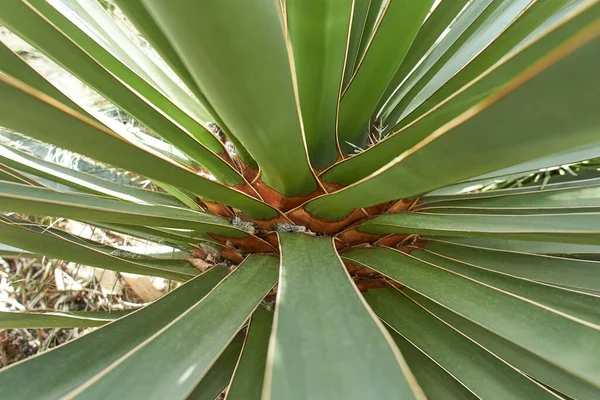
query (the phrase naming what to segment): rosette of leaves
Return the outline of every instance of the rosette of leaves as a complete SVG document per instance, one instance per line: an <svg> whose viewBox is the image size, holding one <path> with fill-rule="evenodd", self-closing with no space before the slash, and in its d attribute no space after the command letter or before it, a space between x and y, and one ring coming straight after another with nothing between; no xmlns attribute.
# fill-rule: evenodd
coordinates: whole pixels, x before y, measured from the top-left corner
<svg viewBox="0 0 600 400"><path fill-rule="evenodd" d="M99 398L214 399L224 391L227 399L305 399L600 398L600 179L473 193L460 190L499 177L524 175L540 169L600 156L600 2L596 0L349 0L119 0L115 3L169 68L163 67L133 42L99 3L92 1L1 0L0 22L132 117L146 130L133 134L75 103L4 46L0 47L0 124L10 130L151 180L160 192L127 186L40 159L6 146L0 147L0 241L11 248L101 268L178 280L186 283L150 305L111 322L92 314L0 314L2 327L104 326L92 333L0 372L0 398ZM177 251L169 257L132 255L54 228L48 230L17 217L22 215L62 217L170 245Z"/></svg>

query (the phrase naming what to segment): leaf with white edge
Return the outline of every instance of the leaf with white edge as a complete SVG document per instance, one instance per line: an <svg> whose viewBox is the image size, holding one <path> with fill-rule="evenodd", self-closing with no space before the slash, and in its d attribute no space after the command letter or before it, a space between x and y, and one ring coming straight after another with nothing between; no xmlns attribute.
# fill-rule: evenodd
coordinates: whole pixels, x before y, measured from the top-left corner
<svg viewBox="0 0 600 400"><path fill-rule="evenodd" d="M280 233L280 243L282 258L277 303L264 383L263 399L343 398L348 399L387 398L422 398L421 390L389 336L365 302L350 278L335 249L332 239ZM351 371L362 370L360 381ZM333 374L338 379L332 380Z"/></svg>
<svg viewBox="0 0 600 400"><path fill-rule="evenodd" d="M481 0L470 3L451 30L441 40L396 93L389 105L393 107L391 115L386 114L382 116L386 122L393 126L413 109L426 99L486 47L513 22L531 4L531 0ZM536 25L530 29L535 29Z"/></svg>
<svg viewBox="0 0 600 400"><path fill-rule="evenodd" d="M548 240L541 241L539 240L520 240L514 236L512 239L500 238L486 238L464 237L450 237L438 236L434 239L453 243L492 249L510 251L524 253L545 254L549 254L561 256L588 255L600 253L600 244L592 244L570 243Z"/></svg>
<svg viewBox="0 0 600 400"><path fill-rule="evenodd" d="M412 105L417 107L400 121L399 126L403 126L426 112L470 82L508 54L518 48L525 38L547 23L560 9L571 1L565 0L541 1L537 0L529 3L526 9L512 22L496 36L492 37L491 43L480 50L474 58L468 60L456 74L438 74L442 81L435 84L439 89L435 91L424 89L424 92L429 93L431 97L423 96L420 101ZM497 20L493 19L482 27L497 32L495 25ZM567 14L552 22L560 24L563 20L569 20L572 14ZM582 1L579 3L585 8L596 0ZM576 5L573 13L579 13L579 5ZM460 47L455 57L461 57L461 51ZM552 29L553 23L541 30ZM476 40L477 34L470 41ZM574 6L577 2L571 2ZM520 3L522 9L524 3Z"/></svg>
<svg viewBox="0 0 600 400"><path fill-rule="evenodd" d="M348 47L344 69L343 80L343 88L345 88L351 77L357 60L359 49L361 39L365 28L366 20L372 1L370 0L355 0L353 5L352 18L350 29L350 35L348 39Z"/></svg>

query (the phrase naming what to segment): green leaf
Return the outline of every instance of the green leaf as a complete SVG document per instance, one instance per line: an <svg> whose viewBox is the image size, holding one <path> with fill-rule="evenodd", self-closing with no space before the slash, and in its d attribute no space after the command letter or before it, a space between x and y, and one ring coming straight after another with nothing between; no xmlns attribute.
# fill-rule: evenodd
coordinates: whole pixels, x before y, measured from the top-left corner
<svg viewBox="0 0 600 400"><path fill-rule="evenodd" d="M156 333L175 319L180 313L184 312L205 296L228 272L223 268L214 268L190 281L148 306L134 312L129 315L64 345L53 349L40 355L0 370L0 395L3 399L14 400L25 398L61 398L85 382ZM33 375L37 379L30 379Z"/></svg>
<svg viewBox="0 0 600 400"><path fill-rule="evenodd" d="M264 375L270 336L273 322L273 313L264 309L263 307L258 307L252 315L242 352L229 387L227 391L226 400L260 400L263 386Z"/></svg>
<svg viewBox="0 0 600 400"><path fill-rule="evenodd" d="M279 3L272 1L253 3L244 0L236 0L225 3L219 0L210 0L199 3L191 0L168 3L150 0L143 3L181 57L197 84L225 123L231 134L239 140L261 167L263 180L266 185L287 196L305 195L317 189L317 184L309 165L298 108L296 88L292 78L287 46L289 39L283 34ZM214 35L225 26L228 30L228 35ZM197 15L202 15L202 23L198 23Z"/></svg>
<svg viewBox="0 0 600 400"><path fill-rule="evenodd" d="M595 80L594 60L600 55L595 49L600 41L597 27L600 16L600 3L577 15L589 23L576 25L578 33L562 46L556 49L508 85L437 129L421 140L367 177L337 192L314 199L304 208L316 217L334 220L349 214L353 209L365 207L400 198L409 198L455 182L518 163L538 158L571 148L597 142L597 130L600 125L598 114L590 105L595 103L600 92L600 81ZM536 105L535 110L528 107L533 101ZM564 29L573 28L571 23ZM562 101L555 101L558 95Z"/></svg>
<svg viewBox="0 0 600 400"><path fill-rule="evenodd" d="M558 238L553 241L545 238L544 241L536 240L520 240L517 236L511 239L501 238L478 238L456 237L445 237L439 236L435 239L458 244L480 247L488 249L494 249L525 253L565 255L595 254L600 253L600 244L567 243L563 241L559 242Z"/></svg>
<svg viewBox="0 0 600 400"><path fill-rule="evenodd" d="M342 95L339 112L339 144L343 153L352 153L352 147L347 142L360 146L364 145L366 134L367 122L370 118L390 81L401 64L424 19L434 0L411 1L407 0L394 0L387 3L377 24L374 29L374 33L366 47L365 53L359 60L355 71Z"/></svg>
<svg viewBox="0 0 600 400"><path fill-rule="evenodd" d="M456 57L460 57L457 61L462 62L460 70L455 74L446 73L442 70L439 75L442 80L428 90L426 88L423 95L419 94L419 100L411 104L411 108L418 107L408 114L410 108L403 112L407 117L399 123L401 127L434 107L442 101L472 81L521 44L529 35L546 22L563 7L571 1L567 0L555 0L553 1L539 1L531 2L527 5L521 2L520 8L527 7L514 21L505 21L510 24L504 30L498 31L497 18L492 19L483 27L497 32L487 46L483 47L473 59L465 59L460 56L460 47ZM479 33L475 33L470 41L476 40ZM459 46L469 46L468 42L464 44L459 42ZM569 20L568 16L561 16L562 20ZM588 6L594 2L587 2ZM437 91L430 90L437 87Z"/></svg>
<svg viewBox="0 0 600 400"><path fill-rule="evenodd" d="M223 218L202 212L168 206L141 204L137 204L109 198L84 194L64 193L42 188L36 188L8 182L0 182L0 198L3 202L0 206L0 211L7 211L33 215L62 217L103 222L189 229L193 229L200 232L211 232L230 237L244 237L248 234L232 226Z"/></svg>
<svg viewBox="0 0 600 400"><path fill-rule="evenodd" d="M179 262L152 262L152 259L140 256L138 260L133 254L128 258L123 256L131 255L127 252L110 251L100 244L87 240L83 240L70 234L58 235L55 231L45 232L44 228L28 226L10 219L4 216L0 216L0 230L2 243L37 254L42 254L48 257L65 260L115 271L162 277L168 279L187 280L198 274L197 270L187 263L183 264Z"/></svg>
<svg viewBox="0 0 600 400"><path fill-rule="evenodd" d="M596 387L600 387L600 361L589 349L600 345L600 331L592 324L583 324L564 314L560 314L534 303L451 272L439 266L422 262L408 255L391 249L378 248L374 249L352 251L343 257L349 261L367 266L393 279L449 309L492 331L510 341Z"/></svg>
<svg viewBox="0 0 600 400"><path fill-rule="evenodd" d="M71 392L68 396L82 396L86 398L127 397L182 398L191 393L199 381L203 378L261 300L276 283L278 267L277 259L269 256L251 255L235 271L205 297L127 354L91 378L87 382Z"/></svg>
<svg viewBox="0 0 600 400"><path fill-rule="evenodd" d="M389 329L390 334L406 360L426 395L428 399L433 400L476 399L477 397L445 370L441 367L418 348L392 329Z"/></svg>
<svg viewBox="0 0 600 400"><path fill-rule="evenodd" d="M463 336L428 313L398 291L388 288L367 291L365 297L379 317L393 329L443 368L458 381L479 398L533 399L556 398L538 384L528 378L517 370L505 364L487 351Z"/></svg>
<svg viewBox="0 0 600 400"><path fill-rule="evenodd" d="M502 251L452 243L444 241L428 240L426 244L427 249L441 255L467 263L474 264L486 269L526 279L558 285L564 285L569 287L600 291L600 262L564 258L509 251ZM528 242L524 241L524 247L528 246Z"/></svg>
<svg viewBox="0 0 600 400"><path fill-rule="evenodd" d="M432 236L452 236L511 239L560 242L582 244L600 244L600 213L512 215L441 214L422 213L402 213L390 215L382 215L366 222L358 227L359 231L379 234L392 233L418 234Z"/></svg>
<svg viewBox="0 0 600 400"><path fill-rule="evenodd" d="M20 170L85 192L114 197L124 200L140 203L175 206L183 207L183 204L176 199L164 193L141 189L109 181L87 173L46 161L23 152L0 145L0 162L4 164Z"/></svg>
<svg viewBox="0 0 600 400"><path fill-rule="evenodd" d="M96 312L79 312L75 311L71 312L68 311L64 312L53 311L41 312L10 312L0 311L0 328L5 329L27 329L50 328L83 327L95 327L104 325L109 322L128 314L128 311Z"/></svg>
<svg viewBox="0 0 600 400"><path fill-rule="evenodd" d="M84 0L75 0L68 3L72 6L77 6L77 17L96 28L93 33L100 33L105 40L104 44L106 47L106 42L110 43L109 50L146 81L159 89L189 114L206 121L208 114L200 104L187 93L159 66L144 53L129 37L98 2L92 2ZM219 147L218 143L214 142L215 138L205 132L208 141L215 146L215 152ZM44 8L37 8L41 11Z"/></svg>
<svg viewBox="0 0 600 400"><path fill-rule="evenodd" d="M203 197L213 201L219 201L244 210L251 216L258 218L271 218L276 216L277 212L269 206L240 192L221 185L198 175L193 171L164 158L137 147L104 127L64 106L53 99L7 76L0 74L0 122L5 126L16 131L24 133L39 140L50 142L58 146L128 170L137 172L152 179L169 182L178 187L197 193L202 193ZM32 113L23 113L22 109L36 110ZM78 135L70 135L74 130Z"/></svg>
<svg viewBox="0 0 600 400"><path fill-rule="evenodd" d="M36 186L43 186L40 182L35 180L31 178L25 174L10 167L0 162L0 180L5 181L27 185ZM0 161L4 161L1 159L0 157Z"/></svg>
<svg viewBox="0 0 600 400"><path fill-rule="evenodd" d="M365 29L366 21L372 1L370 0L355 0L353 5L352 18L350 29L350 35L348 39L348 47L344 69L343 80L342 88L346 88L348 82L353 74L358 56L360 43Z"/></svg>
<svg viewBox="0 0 600 400"><path fill-rule="evenodd" d="M441 209L451 213L455 210L465 210L470 213L482 213L490 211L509 215L513 212L536 213L534 214L545 213L595 212L600 211L600 180L593 179L589 181L582 181L577 185L553 189L546 188L542 191L538 188L531 188L527 191L521 191L517 193L490 192L478 193L474 195L458 195L442 201L428 203L418 208L419 211L424 210L428 212Z"/></svg>
<svg viewBox="0 0 600 400"><path fill-rule="evenodd" d="M459 259L452 259L444 254L440 254L430 251L425 251L416 249L409 254L419 260L428 263L438 265L461 276L465 277L505 292L513 294L527 300L572 317L600 326L600 297L588 295L582 293L524 279L488 270L483 266L465 262Z"/></svg>
<svg viewBox="0 0 600 400"><path fill-rule="evenodd" d="M528 172L537 172L542 169L564 165L573 164L600 157L600 142L596 142L590 144L566 150L553 155L518 164L472 178L469 179L460 185L472 186L475 184L479 184L481 180L490 180L494 178L499 178L517 174L522 176Z"/></svg>
<svg viewBox="0 0 600 400"><path fill-rule="evenodd" d="M352 282L336 251L332 240L294 234L280 234L282 261L275 318L267 363L263 398L270 399L340 398L349 399L384 398L420 398L420 390L407 366L385 330L378 321ZM361 370L360 381L351 371Z"/></svg>
<svg viewBox="0 0 600 400"><path fill-rule="evenodd" d="M236 337L227 347L199 384L194 389L192 393L185 400L215 400L223 391L228 385L236 367L240 353L242 349L243 343L242 339Z"/></svg>
<svg viewBox="0 0 600 400"><path fill-rule="evenodd" d="M205 128L182 111L167 98L142 79L46 2L35 2L35 11L18 0L6 0L10 7L5 20L1 18L2 22L72 73L138 120L177 147L226 183L234 185L243 183L243 178L225 161L215 153L224 153L224 149L215 137ZM30 75L26 81L23 76L23 71L13 76L55 98L71 108L73 104L64 102L64 95L47 83L42 86L43 78ZM36 11L42 14L48 21L36 14ZM130 86L135 92L130 89L123 82Z"/></svg>
<svg viewBox="0 0 600 400"><path fill-rule="evenodd" d="M449 32L440 41L394 95L388 106L393 110L390 116L386 112L382 117L387 123L393 126L413 109L433 93L495 39L500 34L531 4L531 0L485 0L470 3Z"/></svg>
<svg viewBox="0 0 600 400"><path fill-rule="evenodd" d="M230 130L225 124L219 116L217 112L196 84L192 76L174 48L160 29L143 4L141 0L115 0L119 7L127 16L146 40L148 40L152 47L173 70L211 115L206 117L215 120L221 129L229 134ZM258 166L238 140L230 135L229 139L235 144L236 155L253 168L258 168Z"/></svg>
<svg viewBox="0 0 600 400"><path fill-rule="evenodd" d="M346 50L353 4L353 0L344 0L332 2L324 2L320 0L287 0L286 11L287 24L292 47L306 142L312 165L317 169L322 170L335 162L338 157L338 151L336 138L338 103L341 89Z"/></svg>
<svg viewBox="0 0 600 400"><path fill-rule="evenodd" d="M515 367L545 384L576 399L595 399L600 394L600 390L584 381L566 373L558 367L535 355L507 340L456 314L409 289L403 289L403 293L419 305L471 339Z"/></svg>
<svg viewBox="0 0 600 400"><path fill-rule="evenodd" d="M382 171L390 161L408 155L412 147L418 144L432 133L444 128L447 124L460 123L454 119L471 109L476 106L487 96L500 93L514 80L538 62L567 43L592 21L598 20L598 10L586 11L579 9L578 13L564 21L552 30L520 51L509 56L470 84L462 87L453 97L440 99L430 111L406 126L393 130L387 138L359 154L334 166L321 176L325 181L348 185ZM554 152L566 153L578 148L569 143ZM514 141L507 141L501 144L507 147ZM505 133L497 133L500 140L505 137ZM451 184L457 181L450 178L446 184ZM483 143L478 140L478 145L483 149ZM462 154L462 150L458 149L456 154ZM468 171L475 166L469 165ZM473 5L479 7L479 2ZM516 164L510 163L510 168ZM522 37L526 33L520 32Z"/></svg>
<svg viewBox="0 0 600 400"><path fill-rule="evenodd" d="M421 27L400 67L395 74L380 102L378 109L387 101L407 76L436 42L442 34L457 17L465 5L469 0L444 0L439 3L431 14L425 21ZM451 29L455 28L454 24Z"/></svg>

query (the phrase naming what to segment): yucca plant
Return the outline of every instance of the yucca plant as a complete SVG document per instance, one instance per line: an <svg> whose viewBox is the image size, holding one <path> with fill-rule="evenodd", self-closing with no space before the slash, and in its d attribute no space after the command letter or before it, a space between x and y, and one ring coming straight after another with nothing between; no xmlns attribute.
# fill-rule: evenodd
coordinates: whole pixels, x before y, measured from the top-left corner
<svg viewBox="0 0 600 400"><path fill-rule="evenodd" d="M600 183L599 178L476 193L468 190L498 177L525 175L537 170L600 156L600 0L176 0L119 0L115 3L170 68L166 68L141 49L95 0L0 0L0 22L146 127L134 133L69 99L5 46L0 47L0 126L152 180L160 192L128 186L43 160L7 145L0 146L0 239L6 252L25 252L112 270L162 277L186 282L149 306L108 323L111 315L67 313L0 313L1 328L106 325L82 338L0 371L0 399L56 398L213 399L225 392L226 399L485 399L600 398L600 261ZM133 254L61 230L34 224L24 216L64 217L173 247L172 256Z"/></svg>

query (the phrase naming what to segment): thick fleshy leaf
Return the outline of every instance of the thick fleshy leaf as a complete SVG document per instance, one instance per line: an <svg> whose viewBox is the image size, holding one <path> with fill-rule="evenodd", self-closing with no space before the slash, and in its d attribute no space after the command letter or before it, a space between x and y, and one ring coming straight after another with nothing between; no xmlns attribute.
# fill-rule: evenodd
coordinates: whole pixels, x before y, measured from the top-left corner
<svg viewBox="0 0 600 400"><path fill-rule="evenodd" d="M511 82L553 51L559 48L580 32L582 28L598 18L598 10L584 11L580 8L577 14L563 21L556 27L520 51L506 58L476 80L464 87L452 97L441 99L430 112L399 130L395 130L385 139L361 153L334 166L321 176L325 181L349 185L361 179L365 179L387 164L391 160L408 151L432 133L444 128L445 124L452 124L453 119L480 103L483 98L495 93L501 93ZM556 151L563 153L580 148L568 144ZM528 30L521 32L521 38ZM481 147L483 144L478 140L477 144ZM498 134L502 139L505 134ZM454 179L447 183L455 183ZM456 153L462 155L462 150ZM516 163L510 163L511 167ZM548 4L553 2L543 2Z"/></svg>
<svg viewBox="0 0 600 400"><path fill-rule="evenodd" d="M358 227L359 231L379 234L394 233L417 234L431 236L451 236L510 239L547 241L582 244L600 244L600 213L513 215L441 214L422 213L402 213L390 215L382 215L366 222Z"/></svg>
<svg viewBox="0 0 600 400"><path fill-rule="evenodd" d="M319 0L287 0L286 9L287 24L294 56L295 70L298 87L300 104L307 147L312 165L319 170L323 169L334 163L338 157L338 151L336 139L338 104L341 89L346 50L351 20L353 0L326 2Z"/></svg>
<svg viewBox="0 0 600 400"><path fill-rule="evenodd" d="M0 329L27 329L50 328L85 327L98 327L127 314L128 312L119 311L109 312L81 312L76 311L70 312L60 312L56 311L40 312L10 312L0 311Z"/></svg>
<svg viewBox="0 0 600 400"><path fill-rule="evenodd" d="M217 0L198 2L191 0L166 3L162 1L146 0L144 4L182 59L197 84L228 127L231 134L239 140L261 167L263 180L266 185L287 196L305 195L317 189L316 181L309 166L307 151L305 147L302 128L288 53L289 38L285 37L278 3L273 1L250 2L243 0L224 2ZM225 26L228 30L228 35L214 35ZM198 20L198 15L202 15L202 24Z"/></svg>
<svg viewBox="0 0 600 400"><path fill-rule="evenodd" d="M336 251L332 239L290 234L280 234L282 263L275 317L266 370L263 398L272 399L341 398L348 399L383 398L417 398L421 396L420 390L401 356L383 327L369 308L352 282ZM362 379L358 381L351 371L361 370Z"/></svg>
<svg viewBox="0 0 600 400"><path fill-rule="evenodd" d="M365 297L379 317L397 332L437 363L469 390L480 398L519 398L552 399L556 397L515 369L507 365L485 350L428 313L398 291L388 288L367 291Z"/></svg>
<svg viewBox="0 0 600 400"><path fill-rule="evenodd" d="M178 187L197 193L210 200L222 202L244 210L250 215L259 218L271 218L277 215L276 210L249 196L200 176L193 171L164 158L137 147L101 125L77 113L38 91L10 77L0 74L0 121L6 127L33 137L125 169L137 172L152 179L169 182ZM22 109L35 110L35 113L23 113ZM75 130L78 135L70 135Z"/></svg>
<svg viewBox="0 0 600 400"><path fill-rule="evenodd" d="M71 392L69 396L104 399L108 396L120 398L133 396L140 397L167 398L185 398L206 374L262 299L277 282L278 263L276 258L268 256L251 255L235 271L205 297L144 342L96 375L83 385Z"/></svg>
<svg viewBox="0 0 600 400"><path fill-rule="evenodd" d="M599 115L591 105L595 103L600 92L600 81L595 79L594 60L600 56L596 50L599 42L600 4L596 4L579 15L592 20L586 25L578 25L579 31L570 41L552 52L502 90L493 94L436 130L369 176L337 192L314 199L304 208L316 217L334 220L349 214L353 209L365 207L400 198L412 197L452 183L511 165L598 141L596 131L600 125Z"/></svg>
<svg viewBox="0 0 600 400"><path fill-rule="evenodd" d="M36 357L0 370L0 395L3 399L14 400L25 398L62 398L74 389L83 384L95 375L143 342L174 320L179 314L184 312L205 296L228 272L223 268L214 268L190 281L152 304L87 335L81 337L65 345L51 350ZM30 380L31 376L37 376L36 380ZM22 384L28 382L27 386ZM47 373L51 370L52 374Z"/></svg>
<svg viewBox="0 0 600 400"><path fill-rule="evenodd" d="M139 256L135 254L108 248L99 243L83 239L67 233L60 234L57 230L47 231L42 227L28 225L0 215L0 225L1 241L5 244L36 254L42 254L48 257L65 260L106 269L137 274L163 277L167 279L187 280L197 275L198 271L186 262L163 260L154 260L150 257Z"/></svg>
<svg viewBox="0 0 600 400"><path fill-rule="evenodd" d="M509 251L502 251L473 246L462 245L444 241L428 240L426 244L427 249L447 257L464 262L477 265L490 270L526 279L558 285L562 285L577 288L600 291L600 263L593 261L564 258ZM529 242L523 241L523 247L527 247Z"/></svg>
<svg viewBox="0 0 600 400"><path fill-rule="evenodd" d="M345 153L352 153L352 147L346 141L362 147L366 138L368 122L384 92L404 58L434 0L411 1L405 0L391 0L386 3L374 29L374 33L365 48L365 53L357 62L357 67L342 96L339 112L339 126L338 135L341 149Z"/></svg>
<svg viewBox="0 0 600 400"><path fill-rule="evenodd" d="M356 250L344 255L345 260L367 266L393 279L453 311L473 321L561 368L567 373L576 376L600 388L599 359L588 350L600 344L600 332L594 325L585 324L562 313L559 313L535 303L455 273L440 266L423 262L403 253L391 249L377 248L365 250Z"/></svg>
<svg viewBox="0 0 600 400"><path fill-rule="evenodd" d="M402 292L419 305L471 339L515 367L543 383L575 399L596 399L600 393L600 389L578 378L568 374L556 366L518 346L510 341L503 338L462 317L409 289L405 288Z"/></svg>
<svg viewBox="0 0 600 400"><path fill-rule="evenodd" d="M273 313L259 306L253 314L250 323L240 358L236 367L234 376L227 391L226 400L260 400L262 392L265 368L270 337L273 321Z"/></svg>
<svg viewBox="0 0 600 400"><path fill-rule="evenodd" d="M227 347L199 384L194 389L192 393L185 400L215 400L223 391L227 387L234 372L243 344L243 339L236 337Z"/></svg>

